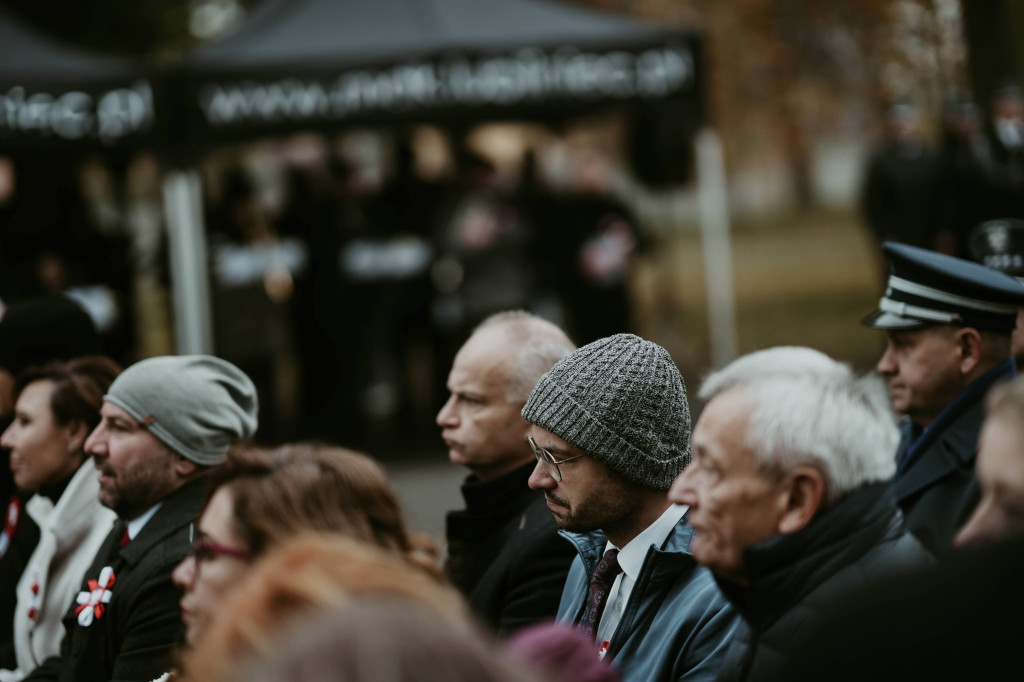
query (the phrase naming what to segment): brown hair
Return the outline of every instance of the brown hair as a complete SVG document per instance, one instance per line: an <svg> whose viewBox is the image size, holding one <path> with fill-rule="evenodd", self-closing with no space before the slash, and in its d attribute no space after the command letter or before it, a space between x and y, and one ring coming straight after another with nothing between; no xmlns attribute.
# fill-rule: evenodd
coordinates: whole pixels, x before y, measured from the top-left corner
<svg viewBox="0 0 1024 682"><path fill-rule="evenodd" d="M395 601L424 608L448 623L461 626L467 619L464 601L456 591L411 566L393 553L363 542L331 534L307 533L281 543L258 561L226 599L224 605L194 648L185 655L182 666L182 680L212 682L230 679L241 662L253 655L271 653L282 631L311 611L343 605L358 597L369 597Z"/></svg>
<svg viewBox="0 0 1024 682"><path fill-rule="evenodd" d="M257 555L301 531L323 531L334 532L398 552L440 580L441 576L431 542L407 534L401 507L382 469L368 456L338 447L310 444L294 444L274 449L238 448L229 452L226 463L211 472L207 489L207 501L219 487L228 485L233 497L233 531L251 553Z"/></svg>
<svg viewBox="0 0 1024 682"><path fill-rule="evenodd" d="M51 381L54 385L50 400L50 407L56 424L63 426L75 421L81 421L89 433L100 423L100 411L105 393L113 381L123 369L111 359L103 356L88 356L63 362L52 362L42 366L29 368L18 375L15 385L15 399L29 384L41 381Z"/></svg>

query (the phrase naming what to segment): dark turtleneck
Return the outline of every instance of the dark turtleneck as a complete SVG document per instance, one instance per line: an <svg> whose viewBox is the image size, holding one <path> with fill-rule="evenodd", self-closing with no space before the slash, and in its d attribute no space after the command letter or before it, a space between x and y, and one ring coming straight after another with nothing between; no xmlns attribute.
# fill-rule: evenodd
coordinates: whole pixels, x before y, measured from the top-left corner
<svg viewBox="0 0 1024 682"><path fill-rule="evenodd" d="M445 568L454 585L468 595L501 550L511 530L508 526L519 520L527 506L540 494L530 489L527 482L536 464L532 461L508 473L485 481L474 475L468 476L460 489L466 505L464 510L450 512L446 518L448 549L448 560Z"/></svg>

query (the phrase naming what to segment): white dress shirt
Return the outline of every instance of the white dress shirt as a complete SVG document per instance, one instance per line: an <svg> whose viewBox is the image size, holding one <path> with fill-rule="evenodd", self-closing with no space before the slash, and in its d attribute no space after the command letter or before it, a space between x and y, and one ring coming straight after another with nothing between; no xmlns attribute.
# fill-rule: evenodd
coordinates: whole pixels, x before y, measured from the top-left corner
<svg viewBox="0 0 1024 682"><path fill-rule="evenodd" d="M128 534L130 540L133 540L148 522L152 518L162 505L162 501L158 503L136 518L126 522L126 526Z"/></svg>
<svg viewBox="0 0 1024 682"><path fill-rule="evenodd" d="M596 643L600 649L602 643L610 640L618 625L648 551L652 545L661 549L673 529L687 511L687 506L674 504L669 506L658 519L619 550L617 558L622 571L615 580L609 592L605 607L596 634ZM616 547L609 541L605 548L605 552Z"/></svg>

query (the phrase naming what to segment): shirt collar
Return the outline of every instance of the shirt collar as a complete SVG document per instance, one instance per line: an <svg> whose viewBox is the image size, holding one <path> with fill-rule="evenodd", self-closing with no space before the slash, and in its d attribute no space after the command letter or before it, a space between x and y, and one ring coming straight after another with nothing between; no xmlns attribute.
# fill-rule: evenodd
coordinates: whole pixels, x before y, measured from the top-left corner
<svg viewBox="0 0 1024 682"><path fill-rule="evenodd" d="M671 504L656 521L645 529L619 550L617 558L620 566L628 577L635 580L638 576L650 546L654 545L660 548L665 542L672 531L689 508L683 505ZM606 542L605 551L615 547L611 542Z"/></svg>
<svg viewBox="0 0 1024 682"><path fill-rule="evenodd" d="M162 502L159 502L139 516L126 522L126 526L129 538L133 540L148 522L162 506Z"/></svg>

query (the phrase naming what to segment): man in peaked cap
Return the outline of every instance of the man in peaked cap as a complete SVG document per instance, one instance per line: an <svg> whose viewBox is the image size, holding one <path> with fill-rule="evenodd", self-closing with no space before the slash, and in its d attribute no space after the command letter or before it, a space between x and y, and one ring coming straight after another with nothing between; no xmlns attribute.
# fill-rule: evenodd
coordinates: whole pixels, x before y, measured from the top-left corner
<svg viewBox="0 0 1024 682"><path fill-rule="evenodd" d="M1014 278L977 264L913 247L887 242L882 247L892 271L878 310L863 320L862 324L887 332L887 347L876 368L888 381L894 409L908 417L901 426L901 441L897 453L895 491L909 530L933 553L944 553L979 499L974 464L978 435L984 416L983 398L994 383L1016 375L1010 352L1018 306L1024 304L1024 286Z"/></svg>
<svg viewBox="0 0 1024 682"><path fill-rule="evenodd" d="M253 435L257 425L257 395L251 380L235 366L214 356L192 355L146 359L128 368L111 385L101 409L101 421L84 444L99 471L100 503L114 510L119 517L84 576L80 595L64 619L66 633L58 656L46 661L25 679L85 682L105 680L153 680L172 667L171 654L183 634L178 591L171 579L172 569L191 552L191 525L201 509L205 474L224 460L230 444Z"/></svg>
<svg viewBox="0 0 1024 682"><path fill-rule="evenodd" d="M1024 220L1016 219L1000 219L985 222L975 227L970 236L968 245L972 259L989 267L1014 277L1024 283ZM1017 324L1012 335L1012 354L1018 366L1024 363L1024 305L1018 308Z"/></svg>
<svg viewBox="0 0 1024 682"><path fill-rule="evenodd" d="M690 459L690 415L683 380L667 352L658 345L629 334L619 334L587 344L559 361L538 381L521 413L530 424L528 439L537 461L529 486L543 491L556 525L577 550L558 608L558 620L572 622L595 642L598 652L619 667L624 681L715 680L738 617L717 588L710 572L697 564L689 549L693 531L683 518L687 508L669 503L666 492Z"/></svg>

